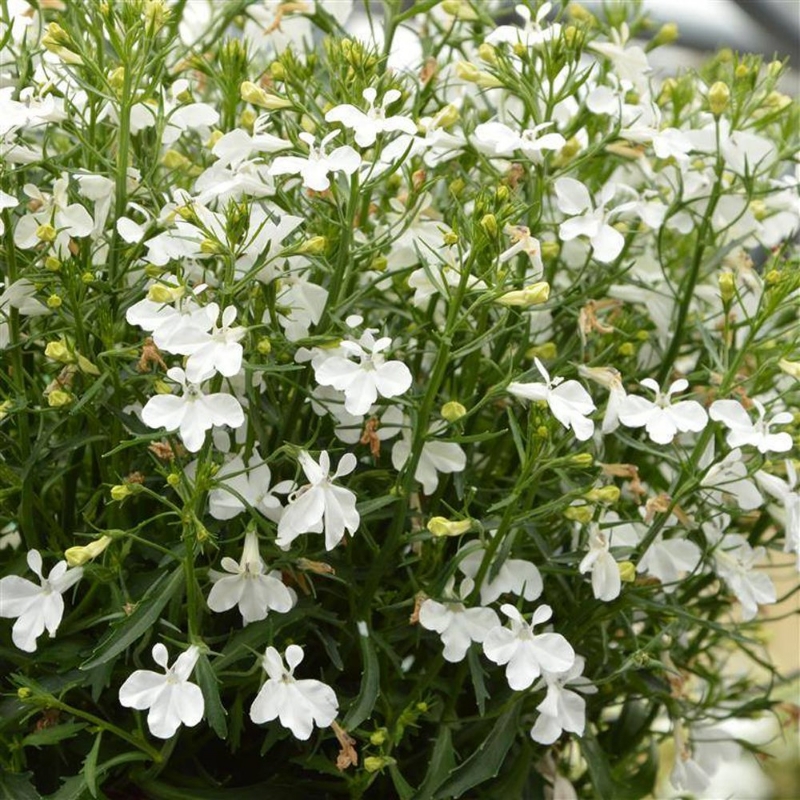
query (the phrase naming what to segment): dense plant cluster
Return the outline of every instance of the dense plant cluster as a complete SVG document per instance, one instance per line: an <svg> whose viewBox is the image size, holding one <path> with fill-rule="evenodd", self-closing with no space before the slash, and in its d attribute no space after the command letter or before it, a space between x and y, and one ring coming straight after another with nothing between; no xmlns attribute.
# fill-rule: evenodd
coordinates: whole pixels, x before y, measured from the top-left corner
<svg viewBox="0 0 800 800"><path fill-rule="evenodd" d="M703 71L658 79L647 53L675 38L674 25L652 30L634 2L609 3L603 15L530 1L498 24L499 3L474 0L385 1L381 15L343 0L57 2L1 0L0 189L2 256L0 412L0 663L2 667L0 786L10 798L238 798L303 789L306 797L642 797L654 791L665 739L675 744L667 768L676 791L702 794L722 764L744 753L729 722L775 712L777 685L758 626L762 608L780 600L767 567L776 551L800 553L800 505L796 453L800 391L798 106L778 88L784 64L722 52ZM759 673L727 666L734 657L763 667Z"/></svg>

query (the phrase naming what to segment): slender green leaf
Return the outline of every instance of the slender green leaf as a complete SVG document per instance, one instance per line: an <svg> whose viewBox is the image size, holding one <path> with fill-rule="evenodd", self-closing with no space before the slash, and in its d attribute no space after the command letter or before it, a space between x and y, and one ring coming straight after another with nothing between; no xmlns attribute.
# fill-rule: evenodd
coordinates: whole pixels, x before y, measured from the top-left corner
<svg viewBox="0 0 800 800"><path fill-rule="evenodd" d="M469 758L454 770L444 784L440 786L435 796L437 799L454 798L460 797L465 792L498 775L508 752L516 736L521 708L521 703L516 703L511 709L500 716L489 734Z"/></svg>
<svg viewBox="0 0 800 800"><path fill-rule="evenodd" d="M485 700L489 699L490 695L486 688L484 678L484 671L482 666L478 657L478 650L474 647L470 647L468 651L468 662L470 674L474 689L476 702L480 715L483 716L485 712Z"/></svg>
<svg viewBox="0 0 800 800"><path fill-rule="evenodd" d="M24 737L22 741L22 746L43 746L56 744L66 739L73 737L82 730L87 727L87 723L71 722L43 728Z"/></svg>
<svg viewBox="0 0 800 800"><path fill-rule="evenodd" d="M13 773L0 770L0 800L42 800L41 796L30 782L31 773Z"/></svg>
<svg viewBox="0 0 800 800"><path fill-rule="evenodd" d="M415 789L407 782L400 772L395 764L389 764L389 772L400 800L414 800L416 797Z"/></svg>
<svg viewBox="0 0 800 800"><path fill-rule="evenodd" d="M219 691L218 680L206 655L201 654L197 663L197 672L198 682L203 694L205 702L205 714L209 725L219 738L225 740L227 736L227 730L226 711L221 702Z"/></svg>
<svg viewBox="0 0 800 800"><path fill-rule="evenodd" d="M348 730L352 730L368 719L373 710L380 692L380 672L377 654L365 622L359 622L359 635L363 666L362 681L359 693L344 720L343 727Z"/></svg>
<svg viewBox="0 0 800 800"><path fill-rule="evenodd" d="M84 761L83 772L88 790L93 798L97 798L98 787L97 786L97 763L103 731L99 730L92 748Z"/></svg>
<svg viewBox="0 0 800 800"><path fill-rule="evenodd" d="M594 796L600 800L615 800L619 797L611 775L607 757L595 738L587 731L585 735L578 740L580 745L581 752L587 764L592 783Z"/></svg>
<svg viewBox="0 0 800 800"><path fill-rule="evenodd" d="M456 765L452 742L452 735L450 727L446 725L441 725L438 736L434 745L429 765L423 782L418 790L415 800L430 800L436 788L442 784L447 777L454 769Z"/></svg>
<svg viewBox="0 0 800 800"><path fill-rule="evenodd" d="M147 631L155 625L163 609L182 586L184 577L182 567L178 567L168 579L158 579L132 613L112 628L94 651L91 658L81 665L81 669L86 670L109 661L135 642Z"/></svg>

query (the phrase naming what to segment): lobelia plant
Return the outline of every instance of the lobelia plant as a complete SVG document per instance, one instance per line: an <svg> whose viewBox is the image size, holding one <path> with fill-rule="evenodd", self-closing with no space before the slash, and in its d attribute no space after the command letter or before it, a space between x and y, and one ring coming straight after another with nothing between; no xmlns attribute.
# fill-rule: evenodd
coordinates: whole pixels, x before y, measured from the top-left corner
<svg viewBox="0 0 800 800"><path fill-rule="evenodd" d="M648 53L676 36L672 25L636 45L648 25L637 2L604 3L604 14L532 1L516 7L521 25L499 24L496 0L384 0L381 17L346 0L0 2L0 205L2 248L0 415L0 795L18 798L234 798L300 792L309 797L529 797L640 798L668 789L702 796L724 765L760 748L738 737L738 720L792 719L764 641L764 608L782 600L770 575L782 552L800 554L800 503L796 455L800 395L799 104L779 91L785 64L722 51L700 71L658 76Z"/></svg>

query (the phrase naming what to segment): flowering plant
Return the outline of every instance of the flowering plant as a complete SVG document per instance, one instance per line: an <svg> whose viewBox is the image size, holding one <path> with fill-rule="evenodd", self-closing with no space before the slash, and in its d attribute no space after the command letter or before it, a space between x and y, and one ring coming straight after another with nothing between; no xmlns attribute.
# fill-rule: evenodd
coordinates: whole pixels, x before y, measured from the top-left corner
<svg viewBox="0 0 800 800"><path fill-rule="evenodd" d="M722 764L757 746L738 739L733 722L780 712L781 678L765 651L759 624L780 595L768 569L785 552L800 555L800 507L796 455L800 393L798 105L779 91L784 64L722 52L702 70L664 78L651 69L650 52L675 38L669 25L641 44L648 27L637 2L607 3L603 15L531 1L517 7L517 24L498 24L495 0L384 0L381 19L345 0L58 3L10 0L0 4L0 212L2 216L0 536L0 795L14 797L236 798L297 790L314 797L643 797L660 789L659 766L677 791L704 793ZM727 667L733 652L760 671Z"/></svg>

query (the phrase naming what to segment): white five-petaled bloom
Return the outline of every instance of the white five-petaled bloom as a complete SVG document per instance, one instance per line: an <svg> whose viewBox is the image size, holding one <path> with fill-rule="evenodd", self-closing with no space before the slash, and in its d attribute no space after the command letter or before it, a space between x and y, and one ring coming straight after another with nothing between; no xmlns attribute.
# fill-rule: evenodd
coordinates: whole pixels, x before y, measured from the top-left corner
<svg viewBox="0 0 800 800"><path fill-rule="evenodd" d="M149 709L147 721L151 734L159 738L167 739L173 736L182 723L191 728L201 722L204 712L204 699L200 687L188 680L200 655L199 649L193 645L179 655L172 667L168 667L168 650L162 643L157 643L152 650L153 660L164 669L164 674L148 670L135 670L119 689L119 701L123 706L140 710Z"/></svg>
<svg viewBox="0 0 800 800"><path fill-rule="evenodd" d="M601 427L602 434L608 434L614 432L619 426L619 412L620 406L626 395L619 371L612 367L588 367L584 365L579 365L578 370L580 376L593 381L608 389L609 396Z"/></svg>
<svg viewBox="0 0 800 800"><path fill-rule="evenodd" d="M401 92L392 88L384 94L381 104L375 108L377 90L371 87L363 90L362 97L368 102L368 108L365 112L350 104L343 104L330 109L325 116L326 122L337 122L355 131L355 141L361 147L371 147L381 132L400 132L410 135L417 134L417 127L411 119L400 115L386 117L386 108L401 97Z"/></svg>
<svg viewBox="0 0 800 800"><path fill-rule="evenodd" d="M213 328L209 331L201 327L186 326L171 338L170 343L174 348L173 352L189 354L186 366L186 375L188 380L198 382L204 374L216 372L226 377L233 377L241 371L243 348L240 342L247 332L243 326L231 327L237 315L237 309L233 306L226 307L222 313L221 326L217 326L216 321L219 314L219 306L214 302L204 308L209 319L213 320Z"/></svg>
<svg viewBox="0 0 800 800"><path fill-rule="evenodd" d="M266 573L266 566L260 554L257 534L252 530L245 534L242 556L239 563L228 557L222 559L221 565L226 572L222 573L211 570L209 574L214 583L207 601L210 610L223 613L237 604L244 624L265 619L271 610L284 614L291 609L294 603L292 594L279 578L280 573Z"/></svg>
<svg viewBox="0 0 800 800"><path fill-rule="evenodd" d="M285 509L278 525L277 545L286 550L297 536L306 533L325 533L325 549L330 551L342 540L346 529L352 535L357 531L361 518L356 508L356 495L348 489L333 485L332 481L349 474L355 469L357 462L355 456L349 452L343 455L334 474L330 474L330 458L326 451L321 451L319 463L315 462L308 452L303 451L297 458L309 482L289 496L289 504Z"/></svg>
<svg viewBox="0 0 800 800"><path fill-rule="evenodd" d="M512 243L510 247L501 253L499 257L499 263L503 264L515 257L519 253L525 253L529 258L531 270L527 275L527 279L538 282L543 276L543 266L540 243L538 239L532 236L528 227L506 225L503 232L510 237Z"/></svg>
<svg viewBox="0 0 800 800"><path fill-rule="evenodd" d="M197 452L202 447L207 431L215 425L226 425L235 429L244 424L244 413L239 401L232 395L220 392L205 395L202 391L199 383L212 377L211 373L199 376L199 382L195 383L187 380L183 369L176 367L168 370L167 375L170 379L181 385L183 392L181 396L169 394L158 394L150 398L141 412L142 421L150 428L164 428L169 431L177 429L183 442L189 452Z"/></svg>
<svg viewBox="0 0 800 800"><path fill-rule="evenodd" d="M531 738L538 743L548 745L553 743L566 731L582 736L584 731L586 718L586 702L577 692L585 694L594 694L598 690L583 674L585 659L581 656L576 656L575 661L571 668L564 673L557 675L544 674L544 682L547 688L546 698L536 707L540 714L530 732Z"/></svg>
<svg viewBox="0 0 800 800"><path fill-rule="evenodd" d="M787 480L783 480L762 470L756 471L755 477L762 489L782 504L785 517L785 535L784 552L796 552L798 556L797 568L800 573L800 491L798 491L798 476L792 460L785 460Z"/></svg>
<svg viewBox="0 0 800 800"><path fill-rule="evenodd" d="M317 679L295 679L294 671L304 658L304 652L300 646L294 644L287 647L285 653L287 668L277 649L271 646L267 648L263 660L263 668L269 676L250 707L250 718L255 724L262 724L278 718L281 725L289 729L299 740L307 740L310 736L314 726L325 727L333 722L338 712L338 701L332 688Z"/></svg>
<svg viewBox="0 0 800 800"><path fill-rule="evenodd" d="M542 163L542 150L559 150L565 146L566 141L560 133L546 133L540 136L540 132L552 126L553 122L546 122L529 129L525 129L519 132L502 123L496 121L479 124L474 131L474 136L477 142L478 149L486 153L490 156L503 157L512 157L517 150L536 163Z"/></svg>
<svg viewBox="0 0 800 800"><path fill-rule="evenodd" d="M719 462L711 465L701 480L700 485L709 491L711 498L720 502L726 496L732 497L741 509L747 511L758 508L763 504L764 499L753 481L749 479L747 466L742 459L742 451L738 447L729 453ZM711 445L713 458L713 441Z"/></svg>
<svg viewBox="0 0 800 800"><path fill-rule="evenodd" d="M419 611L419 621L423 628L433 631L439 634L444 645L443 656L446 661L456 663L463 660L472 642L482 643L490 631L501 624L494 610L482 607L467 608L463 602L471 593L474 587L474 583L471 578L464 578L457 595L454 590L454 577L450 577L443 594L448 598L442 603L429 598L422 602Z"/></svg>
<svg viewBox="0 0 800 800"><path fill-rule="evenodd" d="M345 408L351 415L365 415L380 396L390 398L402 395L410 388L413 379L407 366L398 360L386 361L384 353L391 345L391 337L375 339L371 330L366 330L358 342L346 340L339 344L342 350L359 358L358 364L347 357L332 356L314 364L315 378L320 385L331 386L345 393Z"/></svg>
<svg viewBox="0 0 800 800"><path fill-rule="evenodd" d="M651 440L658 444L670 444L678 432L701 432L708 424L708 416L704 408L696 401L686 400L672 403L671 398L673 394L683 392L689 387L688 380L680 379L673 382L666 393L662 393L655 380L648 378L641 380L641 385L653 391L657 397L653 402L637 395L627 395L621 402L618 415L621 423L628 427L644 427Z"/></svg>
<svg viewBox="0 0 800 800"><path fill-rule="evenodd" d="M67 561L62 560L52 568L47 578L42 575L42 559L38 550L30 550L27 555L28 567L39 577L40 585L19 576L11 575L0 579L0 618L17 618L12 628L12 642L24 652L35 652L36 640L46 629L52 638L55 634L63 617L64 605L62 595L80 579L83 573L82 567L68 569Z"/></svg>
<svg viewBox="0 0 800 800"><path fill-rule="evenodd" d="M555 182L557 205L562 212L571 217L559 225L559 238L563 241L570 241L580 236L588 238L593 249L593 256L602 263L611 263L618 257L624 246L625 241L623 235L609 224L608 219L610 214L624 209L623 205L609 212L605 207L613 198L618 188L614 183L606 184L603 188L596 208L585 185L574 179L564 177Z"/></svg>
<svg viewBox="0 0 800 800"><path fill-rule="evenodd" d="M232 519L245 510L245 502L274 522L279 521L283 508L281 502L273 493L283 488L283 483L275 487L271 487L271 470L255 449L246 465L242 457L237 455L221 467L214 477L215 487L209 494L209 512L214 519L223 520Z"/></svg>
<svg viewBox="0 0 800 800"><path fill-rule="evenodd" d="M610 535L600 529L598 525L594 524L590 527L589 551L580 562L579 571L582 575L591 571L592 588L595 599L608 602L617 598L621 590L621 578L618 564L610 552Z"/></svg>
<svg viewBox="0 0 800 800"><path fill-rule="evenodd" d="M535 363L538 371L544 379L544 383L539 382L527 383L513 382L509 384L508 391L515 396L534 401L545 401L556 419L566 428L571 428L579 441L589 440L594 432L594 422L587 417L596 409L590 395L581 384L574 380L565 381L559 377L551 379L549 374L537 357Z"/></svg>
<svg viewBox="0 0 800 800"><path fill-rule="evenodd" d="M480 587L481 604L487 605L498 599L502 594L511 593L530 601L536 600L542 594L543 584L541 574L534 563L522 559L506 558L495 572L495 558ZM472 579L476 577L486 552L482 547L473 550L474 542L459 552L464 552L468 547L471 551L459 563L459 570ZM489 578L489 574L494 574L493 578Z"/></svg>
<svg viewBox="0 0 800 800"><path fill-rule="evenodd" d="M300 174L305 186L315 191L325 191L330 187L329 173L341 171L350 176L357 170L361 163L361 158L355 150L347 145L336 148L330 154L326 154L326 146L339 132L334 130L321 140L319 147L314 146L315 136L302 131L298 137L309 146L309 153L307 157L291 156L279 156L274 159L269 169L270 176Z"/></svg>
<svg viewBox="0 0 800 800"><path fill-rule="evenodd" d="M781 453L789 451L792 447L792 437L788 432L770 433L770 426L790 423L794 416L789 412L780 412L767 421L764 406L757 400L752 400L759 414L759 419L754 423L745 409L737 400L716 400L711 406L709 412L711 419L721 422L729 428L726 440L731 449L747 445L756 447L762 454L773 452Z"/></svg>
<svg viewBox="0 0 800 800"><path fill-rule="evenodd" d="M497 627L488 633L483 644L485 656L498 665L506 665L506 678L511 689L518 691L528 689L541 674L543 670L554 675L566 672L575 663L575 653L568 641L560 634L555 633L533 634L533 627L549 620L553 614L549 605L539 606L533 613L531 624L527 623L521 613L511 604L503 604L500 609L509 619L510 627Z"/></svg>

